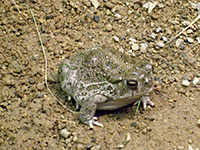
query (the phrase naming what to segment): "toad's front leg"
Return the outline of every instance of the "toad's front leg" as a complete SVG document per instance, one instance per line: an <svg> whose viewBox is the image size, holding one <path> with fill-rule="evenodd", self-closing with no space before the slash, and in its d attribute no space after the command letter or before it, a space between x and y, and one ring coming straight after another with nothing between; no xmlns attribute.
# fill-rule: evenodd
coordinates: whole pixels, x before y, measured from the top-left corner
<svg viewBox="0 0 200 150"><path fill-rule="evenodd" d="M104 126L100 123L96 121L97 119L97 117L94 117L98 103L105 101L107 98L105 96L99 95L95 95L93 96L92 96L86 101L85 102L81 107L80 112L80 116L79 116L81 121L84 123L89 125L91 129L95 125L102 127Z"/></svg>
<svg viewBox="0 0 200 150"><path fill-rule="evenodd" d="M150 94L146 94L148 95L145 95L141 97L141 102L142 100L144 111L146 109L147 105L149 105L153 107L154 106L156 105L150 100ZM136 105L137 105L140 100L138 100L133 104Z"/></svg>

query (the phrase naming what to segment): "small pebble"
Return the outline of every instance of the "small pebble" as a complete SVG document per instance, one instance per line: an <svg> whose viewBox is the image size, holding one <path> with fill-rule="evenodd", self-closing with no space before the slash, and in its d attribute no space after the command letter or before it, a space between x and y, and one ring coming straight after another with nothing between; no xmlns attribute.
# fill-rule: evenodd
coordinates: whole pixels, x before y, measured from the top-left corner
<svg viewBox="0 0 200 150"><path fill-rule="evenodd" d="M71 143L72 140L69 138L68 137L65 141L65 144L67 144Z"/></svg>
<svg viewBox="0 0 200 150"><path fill-rule="evenodd" d="M134 128L137 126L136 122L132 122L134 123L131 123L131 127L135 127Z"/></svg>
<svg viewBox="0 0 200 150"><path fill-rule="evenodd" d="M139 50L139 45L137 43L133 43L135 44L132 44L131 49L135 51Z"/></svg>
<svg viewBox="0 0 200 150"><path fill-rule="evenodd" d="M78 143L77 146L77 150L83 150L84 149L84 145L80 143Z"/></svg>
<svg viewBox="0 0 200 150"><path fill-rule="evenodd" d="M95 22L99 22L100 20L100 16L94 16L94 18L93 18Z"/></svg>
<svg viewBox="0 0 200 150"><path fill-rule="evenodd" d="M192 80L193 85L197 85L199 81L199 78L195 77L193 81Z"/></svg>
<svg viewBox="0 0 200 150"><path fill-rule="evenodd" d="M177 39L176 42L176 47L179 48L181 47L182 44L183 46L184 40L182 39Z"/></svg>
<svg viewBox="0 0 200 150"><path fill-rule="evenodd" d="M184 21L183 20L182 25L186 27L187 26L191 23L188 21Z"/></svg>
<svg viewBox="0 0 200 150"><path fill-rule="evenodd" d="M161 48L163 48L165 44L164 45L163 41L160 41L156 43L157 46Z"/></svg>
<svg viewBox="0 0 200 150"><path fill-rule="evenodd" d="M99 6L99 2L96 0L90 0L90 1L95 8L98 8Z"/></svg>
<svg viewBox="0 0 200 150"><path fill-rule="evenodd" d="M75 135L73 139L73 142L76 142L78 139L76 135Z"/></svg>
<svg viewBox="0 0 200 150"><path fill-rule="evenodd" d="M196 39L200 45L200 37L197 37Z"/></svg>
<svg viewBox="0 0 200 150"><path fill-rule="evenodd" d="M146 128L148 132L151 132L152 130L152 128L148 126L147 128Z"/></svg>
<svg viewBox="0 0 200 150"><path fill-rule="evenodd" d="M115 14L115 18L116 20L120 20L122 18L120 14L116 13L118 14Z"/></svg>
<svg viewBox="0 0 200 150"><path fill-rule="evenodd" d="M32 58L34 59L32 60L38 60L39 56L39 54L34 54Z"/></svg>
<svg viewBox="0 0 200 150"><path fill-rule="evenodd" d="M113 38L115 42L119 42L119 38L116 36L113 37Z"/></svg>
<svg viewBox="0 0 200 150"><path fill-rule="evenodd" d="M184 148L184 146L179 146L178 145L177 150L183 150Z"/></svg>
<svg viewBox="0 0 200 150"><path fill-rule="evenodd" d="M144 4L143 7L144 8L148 9L148 13L151 13L154 8L155 8L158 3L156 2L151 3L153 2L148 2Z"/></svg>
<svg viewBox="0 0 200 150"><path fill-rule="evenodd" d="M44 90L45 87L43 83L38 83L37 85L37 89L41 91Z"/></svg>
<svg viewBox="0 0 200 150"><path fill-rule="evenodd" d="M70 132L65 128L66 129L62 129L60 133L60 135L64 138L68 138L70 136L71 132Z"/></svg>
<svg viewBox="0 0 200 150"><path fill-rule="evenodd" d="M193 33L193 30L192 29L188 29L187 32L189 34Z"/></svg>
<svg viewBox="0 0 200 150"><path fill-rule="evenodd" d="M115 5L112 3L108 1L104 4L104 8L105 7L109 9L112 9Z"/></svg>
<svg viewBox="0 0 200 150"><path fill-rule="evenodd" d="M182 83L183 86L188 87L190 84L191 83L187 80L183 80Z"/></svg>
<svg viewBox="0 0 200 150"><path fill-rule="evenodd" d="M96 145L92 147L91 150L100 150L101 149L101 145Z"/></svg>
<svg viewBox="0 0 200 150"><path fill-rule="evenodd" d="M105 26L106 30L106 31L110 32L112 29L112 25L110 24L108 24Z"/></svg>
<svg viewBox="0 0 200 150"><path fill-rule="evenodd" d="M194 150L191 145L188 145L188 150Z"/></svg>
<svg viewBox="0 0 200 150"><path fill-rule="evenodd" d="M156 34L154 33L153 32L150 36L151 38L155 40L156 38Z"/></svg>
<svg viewBox="0 0 200 150"><path fill-rule="evenodd" d="M200 129L200 118L197 122L197 125Z"/></svg>
<svg viewBox="0 0 200 150"><path fill-rule="evenodd" d="M150 122L151 121L154 121L156 117L153 115L148 118Z"/></svg>
<svg viewBox="0 0 200 150"><path fill-rule="evenodd" d="M199 12L200 8L200 2L198 3L197 4L197 9Z"/></svg>
<svg viewBox="0 0 200 150"><path fill-rule="evenodd" d="M197 9L197 5L198 4L194 3L191 2L190 4L193 9Z"/></svg>
<svg viewBox="0 0 200 150"><path fill-rule="evenodd" d="M130 38L129 39L129 44L131 44L131 45L137 42L136 39Z"/></svg>
<svg viewBox="0 0 200 150"><path fill-rule="evenodd" d="M165 42L169 41L168 40L168 38L164 36L162 36L161 39Z"/></svg>
<svg viewBox="0 0 200 150"><path fill-rule="evenodd" d="M190 43L194 43L194 40L191 38L187 37L187 41Z"/></svg>
<svg viewBox="0 0 200 150"><path fill-rule="evenodd" d="M144 8L148 9L149 6L151 2L148 2L144 4L143 7Z"/></svg>
<svg viewBox="0 0 200 150"><path fill-rule="evenodd" d="M155 86L158 86L160 84L158 80L157 79L154 83Z"/></svg>
<svg viewBox="0 0 200 150"><path fill-rule="evenodd" d="M157 28L156 29L156 33L158 33L162 31L162 29L163 28L159 27Z"/></svg>
<svg viewBox="0 0 200 150"><path fill-rule="evenodd" d="M150 3L148 9L148 13L151 13L153 9L157 6L158 2L152 2L154 3Z"/></svg>
<svg viewBox="0 0 200 150"><path fill-rule="evenodd" d="M188 139L188 143L191 144L192 144L192 139Z"/></svg>
<svg viewBox="0 0 200 150"><path fill-rule="evenodd" d="M129 37L129 41L136 42L136 39L130 38Z"/></svg>
<svg viewBox="0 0 200 150"><path fill-rule="evenodd" d="M145 43L141 43L140 45L140 49L142 53L146 53L147 51L148 45Z"/></svg>

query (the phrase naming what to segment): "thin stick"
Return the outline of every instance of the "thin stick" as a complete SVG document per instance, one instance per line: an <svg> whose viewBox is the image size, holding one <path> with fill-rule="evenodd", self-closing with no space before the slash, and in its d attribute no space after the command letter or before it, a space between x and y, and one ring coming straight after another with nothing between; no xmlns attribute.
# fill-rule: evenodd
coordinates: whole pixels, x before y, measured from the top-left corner
<svg viewBox="0 0 200 150"><path fill-rule="evenodd" d="M169 44L170 43L184 32L197 21L200 19L200 13L190 24L179 33L174 37L166 44Z"/></svg>
<svg viewBox="0 0 200 150"><path fill-rule="evenodd" d="M47 82L48 68L48 64L46 56L46 54L43 43L39 30L37 24L36 20L34 16L34 12L33 14L31 7L30 9L32 16L32 17L34 21L37 32L41 45L43 53L45 64L45 84L47 88L47 89L50 93L56 100L59 104L69 111L73 113L75 113L75 112L71 110L61 103L55 96L50 89Z"/></svg>

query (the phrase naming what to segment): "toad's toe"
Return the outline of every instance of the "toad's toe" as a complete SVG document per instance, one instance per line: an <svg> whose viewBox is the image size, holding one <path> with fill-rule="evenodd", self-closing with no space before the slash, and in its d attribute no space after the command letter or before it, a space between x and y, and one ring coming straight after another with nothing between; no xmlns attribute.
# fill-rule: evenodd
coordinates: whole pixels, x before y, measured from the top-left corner
<svg viewBox="0 0 200 150"><path fill-rule="evenodd" d="M149 105L153 107L156 105L150 100L150 96L148 95L146 95L141 98L141 99L143 106L144 110L146 110L147 105ZM138 100L133 104L136 105L138 104L140 100Z"/></svg>
<svg viewBox="0 0 200 150"><path fill-rule="evenodd" d="M103 127L103 124L100 123L96 121L97 119L97 117L93 117L93 119L88 121L87 123L88 123L91 129L92 127L93 129L94 125L98 126Z"/></svg>

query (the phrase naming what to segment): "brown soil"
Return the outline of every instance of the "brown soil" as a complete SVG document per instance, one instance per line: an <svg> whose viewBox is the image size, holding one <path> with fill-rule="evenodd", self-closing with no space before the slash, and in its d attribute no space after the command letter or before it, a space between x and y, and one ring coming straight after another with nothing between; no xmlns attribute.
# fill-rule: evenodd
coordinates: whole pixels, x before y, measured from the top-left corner
<svg viewBox="0 0 200 150"><path fill-rule="evenodd" d="M127 0L128 1L119 0L113 0L109 1L97 0L101 4L96 10L89 0L82 0L78 1L74 0L48 0L44 1L40 0L15 0L20 11L17 10L13 1L1 0L0 5L0 108L0 149L4 150L13 149L19 150L28 149L50 149L54 150L71 149L111 150L121 148L127 150L183 150L191 148L195 149L200 148L200 128L197 122L200 118L200 84L193 85L192 81L196 78L200 78L200 51L197 39L200 35L200 27L199 22L195 23L191 28L178 38L184 40L180 47L176 45L177 38L169 45L163 46L156 43L162 41L162 36L167 37L169 40L185 27L184 21L191 22L197 15L197 10L191 7L191 1L195 4L195 0L188 1L168 0L158 0L158 4L149 14L143 6L147 1ZM31 7L37 21L46 52L48 63L48 83L50 88L59 100L69 108L75 111L74 103L70 101L66 105L66 94L62 92L56 80L56 76L58 65L63 58L70 58L79 51L90 47L103 45L110 46L129 52L136 57L149 60L154 65L154 74L157 81L151 97L156 106L145 111L140 108L136 118L135 113L136 107L132 105L119 110L108 112L97 112L98 119L104 126L104 128L94 126L93 131L79 121L77 113L71 113L57 103L45 87L44 81L45 65L42 50L35 26L31 14L30 9ZM131 49L130 38L136 39L138 44L145 43L149 46L145 51L139 50L135 51ZM69 133L68 137L64 138L60 136L60 130L67 129ZM183 79L188 80L191 84L185 88L182 84ZM114 40L112 36L117 36L119 40ZM130 136L130 141L127 142L127 136ZM194 41L192 43L188 37ZM155 38L151 37L153 33Z"/></svg>

